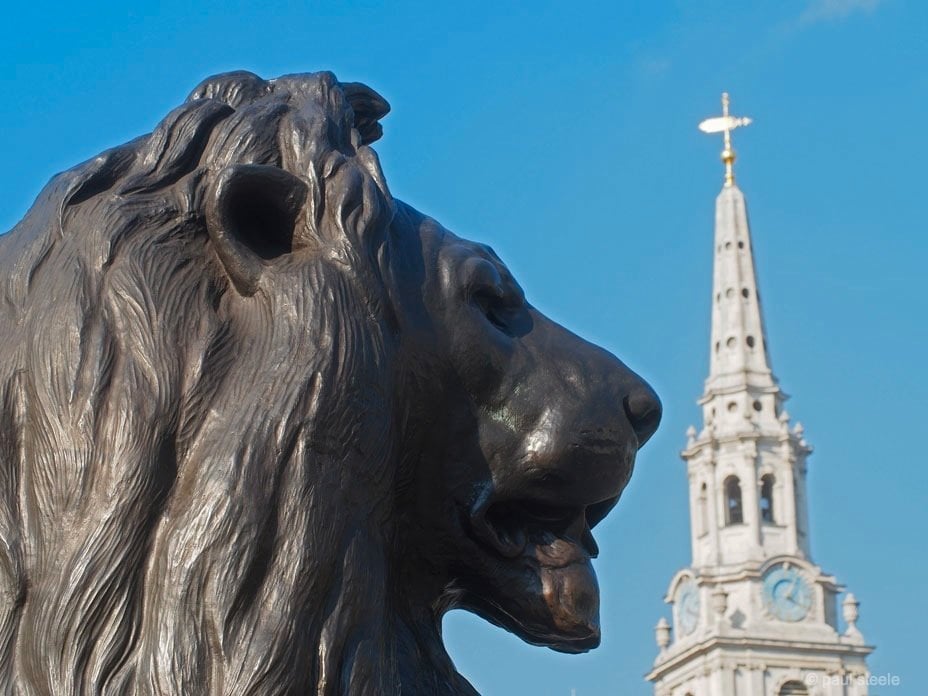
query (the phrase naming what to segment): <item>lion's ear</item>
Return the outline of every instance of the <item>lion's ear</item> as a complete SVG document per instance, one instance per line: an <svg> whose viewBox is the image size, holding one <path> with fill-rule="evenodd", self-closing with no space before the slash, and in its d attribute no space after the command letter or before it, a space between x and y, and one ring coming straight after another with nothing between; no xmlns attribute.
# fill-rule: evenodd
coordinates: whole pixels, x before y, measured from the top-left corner
<svg viewBox="0 0 928 696"><path fill-rule="evenodd" d="M206 222L209 235L223 266L239 293L250 297L257 290L262 273L271 261L305 245L305 240L297 231L297 221L307 194L307 186L301 179L277 167L251 164L237 164L226 167L215 180L206 198L205 209Z"/></svg>

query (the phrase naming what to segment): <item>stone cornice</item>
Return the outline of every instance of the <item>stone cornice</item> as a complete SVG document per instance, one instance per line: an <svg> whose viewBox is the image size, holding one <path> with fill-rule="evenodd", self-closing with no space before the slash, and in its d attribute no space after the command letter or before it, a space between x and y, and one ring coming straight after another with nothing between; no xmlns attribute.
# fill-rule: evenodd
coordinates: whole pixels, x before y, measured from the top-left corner
<svg viewBox="0 0 928 696"><path fill-rule="evenodd" d="M790 655L784 655L784 664L791 667L798 651L808 656L823 657L867 656L874 650L875 646L844 643L778 639L757 637L711 636L675 654L670 650L658 657L653 668L645 677L650 681L655 681L684 664L702 656L707 656L713 649L782 651ZM771 661L768 656L764 661L769 665ZM727 659L732 660L733 656L729 655Z"/></svg>

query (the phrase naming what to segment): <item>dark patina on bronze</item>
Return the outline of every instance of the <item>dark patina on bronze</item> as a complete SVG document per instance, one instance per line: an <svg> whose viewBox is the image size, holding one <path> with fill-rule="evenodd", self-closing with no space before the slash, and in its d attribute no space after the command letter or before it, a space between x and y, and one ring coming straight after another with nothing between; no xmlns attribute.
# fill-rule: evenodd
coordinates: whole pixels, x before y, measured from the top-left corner
<svg viewBox="0 0 928 696"><path fill-rule="evenodd" d="M0 240L0 692L31 694L469 694L474 689L457 673L441 642L441 616L462 606L536 644L579 653L599 644L598 589L590 559L598 553L590 530L614 507L631 474L635 453L657 428L661 407L651 388L613 356L575 336L537 311L492 249L457 237L390 194L371 143L380 136L386 101L364 85L338 82L330 73L291 75L269 81L241 71L207 79L151 133L54 177L23 220Z"/></svg>

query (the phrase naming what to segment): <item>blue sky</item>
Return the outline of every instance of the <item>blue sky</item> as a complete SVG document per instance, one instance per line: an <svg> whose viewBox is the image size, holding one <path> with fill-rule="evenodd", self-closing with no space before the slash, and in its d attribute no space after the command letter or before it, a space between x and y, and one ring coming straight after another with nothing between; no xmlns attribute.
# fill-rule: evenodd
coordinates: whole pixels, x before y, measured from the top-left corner
<svg viewBox="0 0 928 696"><path fill-rule="evenodd" d="M707 370L714 198L722 182L718 142L696 131L698 120L718 113L720 91L730 91L734 113L751 115L756 124L736 134L737 174L748 199L774 369L792 399L787 407L816 449L809 466L813 560L847 584L862 603L859 627L878 648L870 662L872 672L898 674L903 684L879 696L925 694L923 671L928 483L925 449L926 254L928 250L923 169L928 147L928 4L898 0L799 0L794 2L488 3L260 2L164 2L154 3L18 3L6 9L0 33L0 154L0 230L16 223L50 175L152 128L204 75L242 67L266 76L329 68L343 80L368 82L394 105L378 148L392 192L463 235L490 243L514 271L534 304L575 331L608 347L653 382L665 402L664 426L641 454L635 477L618 508L599 529L604 641L592 654L573 658L533 647L460 611L446 618L447 643L459 667L485 694L649 695L643 676L655 656L652 626L667 611L661 600L672 573L689 562L685 472L678 456Z"/></svg>

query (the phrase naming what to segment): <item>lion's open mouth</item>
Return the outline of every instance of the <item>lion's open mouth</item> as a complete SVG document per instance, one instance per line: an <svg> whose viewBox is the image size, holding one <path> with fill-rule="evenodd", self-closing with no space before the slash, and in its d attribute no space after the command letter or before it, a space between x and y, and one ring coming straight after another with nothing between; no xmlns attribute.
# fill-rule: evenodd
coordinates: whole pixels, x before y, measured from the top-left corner
<svg viewBox="0 0 928 696"><path fill-rule="evenodd" d="M485 533L480 535L482 540L503 556L513 558L522 555L528 543L544 546L552 544L555 539L580 530L580 538L575 540L577 545L584 546L583 558L595 557L598 552L586 522L584 508L577 506L563 506L535 500L516 500L492 503L486 507L482 517L474 520ZM560 565L567 565L576 559L563 558L558 561Z"/></svg>
<svg viewBox="0 0 928 696"><path fill-rule="evenodd" d="M526 600L517 599L514 606L505 606L491 598L483 597L482 611L498 622L514 624L526 640L566 652L583 652L599 645L599 591L591 560L599 553L589 527L588 508L581 506L565 506L539 500L519 499L474 506L471 518L472 529L479 542L502 560L510 569L514 566L521 585L517 594Z"/></svg>

